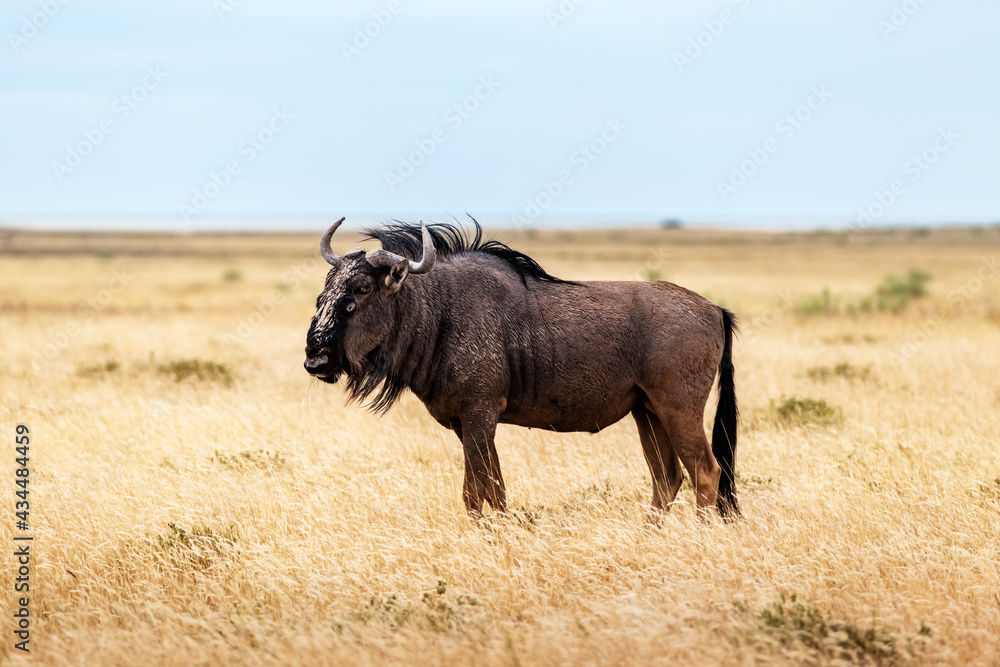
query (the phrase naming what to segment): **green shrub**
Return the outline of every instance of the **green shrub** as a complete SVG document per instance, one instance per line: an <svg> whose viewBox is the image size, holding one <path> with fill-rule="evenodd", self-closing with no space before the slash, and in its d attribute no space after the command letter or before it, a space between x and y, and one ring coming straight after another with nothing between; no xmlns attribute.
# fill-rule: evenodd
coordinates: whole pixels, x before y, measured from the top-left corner
<svg viewBox="0 0 1000 667"><path fill-rule="evenodd" d="M792 397L784 399L779 405L772 399L770 403L771 412L782 422L801 425L810 424L817 424L826 425L839 423L842 419L842 409L829 404L824 400L818 400L807 398L802 399Z"/></svg>
<svg viewBox="0 0 1000 667"><path fill-rule="evenodd" d="M661 272L657 269L653 268L644 268L640 273L643 280L650 281L658 281L663 279Z"/></svg>
<svg viewBox="0 0 1000 667"><path fill-rule="evenodd" d="M818 294L806 297L796 307L796 312L802 315L835 315L845 310L850 313L869 312L886 312L897 313L904 309L912 300L926 296L926 284L932 278L929 272L913 268L905 276L887 275L872 294L855 303L847 303L842 310L839 300L826 287Z"/></svg>
<svg viewBox="0 0 1000 667"><path fill-rule="evenodd" d="M780 642L786 646L800 644L812 649L825 658L855 663L867 663L873 661L877 664L892 663L900 657L895 637L887 629L877 626L874 621L870 627L860 628L849 623L832 618L829 612L824 613L812 606L798 601L795 593L788 599L782 594L780 599L764 609L761 615L763 626L768 632L775 634ZM919 633L926 635L931 631L923 625Z"/></svg>
<svg viewBox="0 0 1000 667"><path fill-rule="evenodd" d="M802 315L825 315L836 314L840 311L837 301L828 288L824 287L822 291L817 295L807 297L800 302L796 307L796 312Z"/></svg>
<svg viewBox="0 0 1000 667"><path fill-rule="evenodd" d="M223 276L223 282L239 282L242 278L242 273L237 269L229 268L224 271Z"/></svg>
<svg viewBox="0 0 1000 667"><path fill-rule="evenodd" d="M926 283L931 279L931 274L927 271L912 269L903 277L892 275L886 276L874 293L861 301L858 307L862 312L873 311L898 313L903 309L913 300L926 295Z"/></svg>

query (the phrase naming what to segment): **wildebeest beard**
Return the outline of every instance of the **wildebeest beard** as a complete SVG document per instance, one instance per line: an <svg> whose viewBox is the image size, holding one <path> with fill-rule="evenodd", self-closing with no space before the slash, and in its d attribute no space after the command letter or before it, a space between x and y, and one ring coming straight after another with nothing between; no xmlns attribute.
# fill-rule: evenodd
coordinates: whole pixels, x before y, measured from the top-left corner
<svg viewBox="0 0 1000 667"><path fill-rule="evenodd" d="M372 411L381 414L387 412L395 403L407 387L407 381L393 368L388 356L381 345L367 355L360 371L346 369L348 374L347 386L350 401L363 402L377 392L377 396L366 406Z"/></svg>
<svg viewBox="0 0 1000 667"><path fill-rule="evenodd" d="M368 352L358 364L352 362L344 347L344 339L349 322L345 319L339 317L335 322L333 329L322 336L317 336L310 332L311 345L317 349L327 349L331 355L340 355L336 358L338 368L335 373L327 376L315 376L321 381L330 384L338 382L342 375L347 377L346 384L349 402L365 403L372 395L376 396L364 407L378 414L386 413L395 403L408 386L407 378L397 370L398 364L393 364L385 342Z"/></svg>

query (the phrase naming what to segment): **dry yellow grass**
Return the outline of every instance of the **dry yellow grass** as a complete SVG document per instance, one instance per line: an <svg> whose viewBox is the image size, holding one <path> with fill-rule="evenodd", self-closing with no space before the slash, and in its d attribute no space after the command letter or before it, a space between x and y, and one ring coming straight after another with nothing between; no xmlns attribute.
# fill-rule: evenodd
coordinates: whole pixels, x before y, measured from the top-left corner
<svg viewBox="0 0 1000 667"><path fill-rule="evenodd" d="M23 421L33 430L31 516L35 538L31 658L12 649L13 583L4 578L1 660L17 665L748 664L826 664L837 660L994 665L1000 663L1000 297L1000 231L865 235L850 243L841 235L731 235L682 231L505 234L556 275L573 278L663 277L704 293L738 312L745 330L734 353L742 418L738 486L745 518L733 525L699 523L688 484L661 528L646 523L650 484L633 424L627 420L595 436L500 428L497 442L514 510L509 518L474 524L462 509L460 442L430 419L411 396L380 420L344 402L342 389L311 382L301 368L304 337L324 272L313 237L103 237L12 235L0 242L0 410L3 438L0 544L12 551L14 426ZM861 300L886 274L929 269L929 294L896 313L800 315L795 305L826 286L845 304ZM811 408L782 413L782 402L789 398L826 401L836 413L810 422Z"/></svg>

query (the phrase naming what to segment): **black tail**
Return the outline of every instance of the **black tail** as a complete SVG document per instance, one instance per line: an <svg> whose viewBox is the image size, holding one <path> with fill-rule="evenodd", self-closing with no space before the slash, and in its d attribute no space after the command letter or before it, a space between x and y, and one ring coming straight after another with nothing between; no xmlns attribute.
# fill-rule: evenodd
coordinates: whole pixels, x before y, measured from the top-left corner
<svg viewBox="0 0 1000 667"><path fill-rule="evenodd" d="M737 439L738 410L734 384L734 367L732 363L732 347L733 333L739 331L735 316L723 307L724 349L719 368L719 400L712 435L712 451L722 470L719 486L717 503L720 514L724 517L737 517L740 513L735 490L735 466Z"/></svg>

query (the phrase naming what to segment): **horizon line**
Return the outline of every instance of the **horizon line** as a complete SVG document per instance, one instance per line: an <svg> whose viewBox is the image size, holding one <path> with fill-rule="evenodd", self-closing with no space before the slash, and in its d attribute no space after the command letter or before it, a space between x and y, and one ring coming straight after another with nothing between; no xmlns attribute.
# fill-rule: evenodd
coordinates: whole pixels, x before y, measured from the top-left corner
<svg viewBox="0 0 1000 667"><path fill-rule="evenodd" d="M770 232L834 232L888 230L902 228L967 228L1000 226L1000 219L972 221L938 220L879 221L866 225L840 218L793 217L729 219L666 217L654 220L629 216L584 218L578 217L541 220L525 225L508 216L476 216L466 213L465 217L474 218L489 229L553 231L616 229L678 229L711 231ZM84 215L0 215L0 230L33 232L68 231L91 233L114 232L152 232L169 233L310 232L325 222L337 219L339 215L272 214L250 215L216 215L194 223L181 221L175 217L143 214L88 214ZM438 216L348 215L348 226L377 224L395 220L417 220L438 221ZM461 222L460 216L445 214L439 217ZM251 225L247 230L234 227L241 224Z"/></svg>

